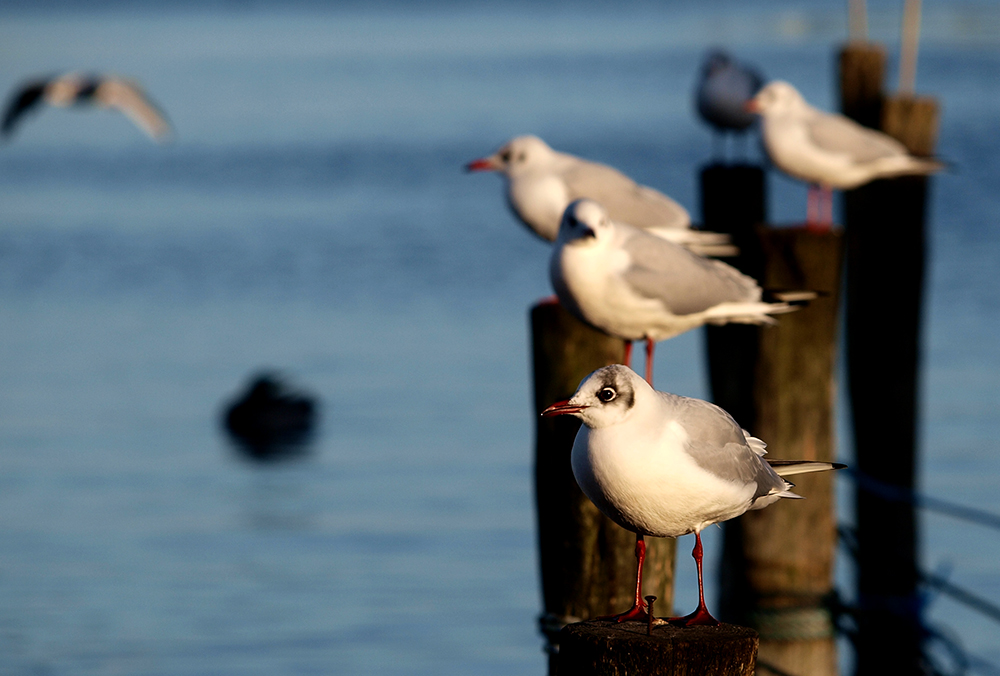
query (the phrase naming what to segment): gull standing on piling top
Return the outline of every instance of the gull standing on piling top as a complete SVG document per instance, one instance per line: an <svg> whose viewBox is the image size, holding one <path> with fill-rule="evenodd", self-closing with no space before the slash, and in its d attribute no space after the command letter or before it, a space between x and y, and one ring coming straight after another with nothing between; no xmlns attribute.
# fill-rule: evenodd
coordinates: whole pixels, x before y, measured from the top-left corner
<svg viewBox="0 0 1000 676"><path fill-rule="evenodd" d="M853 189L876 179L908 175L924 175L934 173L944 167L939 161L911 156L904 145L885 133L864 127L843 115L824 112L810 105L790 83L775 80L766 86L747 104L748 110L759 113L763 119L762 130L764 146L772 162L787 174L810 184L808 222L818 222L828 226L832 221L831 189ZM818 186L828 205L828 213L815 219L813 205L813 186Z"/></svg>
<svg viewBox="0 0 1000 676"><path fill-rule="evenodd" d="M635 603L631 609L608 620L649 620L642 598L642 568L645 556L644 536L671 537L695 533L694 557L698 570L699 606L692 614L671 621L685 626L718 624L704 605L701 532L705 527L769 505L782 498L800 498L783 476L843 468L840 464L810 461L765 460L765 443L743 430L725 410L709 402L655 391L628 367L611 364L588 375L571 399L553 404L542 412L543 416L572 415L583 421L570 454L573 473L582 491L608 518L636 534L637 581Z"/></svg>
<svg viewBox="0 0 1000 676"><path fill-rule="evenodd" d="M727 53L718 49L709 50L703 63L695 94L696 109L701 118L713 128L715 138L720 138L724 141L726 132L732 132L740 136L749 129L756 119L753 113L746 109L746 105L764 84L764 78L756 69L736 61Z"/></svg>
<svg viewBox="0 0 1000 676"><path fill-rule="evenodd" d="M755 280L723 262L705 258L630 225L612 220L602 206L591 200L574 201L565 210L557 239L550 258L550 277L557 296L564 307L582 321L606 333L629 341L645 340L647 357L646 376L651 383L653 343L674 336L707 323L719 325L729 323L769 324L776 321L770 316L798 309L791 303L815 297L812 292L790 292L778 298L778 302L762 301L762 290Z"/></svg>
<svg viewBox="0 0 1000 676"><path fill-rule="evenodd" d="M693 230L688 212L674 200L651 188L640 185L614 168L554 150L538 137L527 135L512 139L493 155L473 161L466 165L467 171L497 171L506 178L508 203L519 219L538 236L549 241L556 240L563 211L572 200L588 198L601 202L614 218L706 255L732 255L736 252L727 235Z"/></svg>
<svg viewBox="0 0 1000 676"><path fill-rule="evenodd" d="M59 107L91 104L99 107L117 109L128 117L154 140L163 141L170 137L171 128L164 115L136 83L114 76L73 73L24 82L11 96L0 128L0 136L9 137L22 118L41 103Z"/></svg>

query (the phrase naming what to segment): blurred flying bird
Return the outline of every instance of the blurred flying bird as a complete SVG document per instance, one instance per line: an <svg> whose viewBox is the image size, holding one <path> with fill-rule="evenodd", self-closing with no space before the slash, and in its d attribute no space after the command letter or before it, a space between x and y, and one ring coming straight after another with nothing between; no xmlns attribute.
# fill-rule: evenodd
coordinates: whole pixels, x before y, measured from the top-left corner
<svg viewBox="0 0 1000 676"><path fill-rule="evenodd" d="M749 434L722 408L701 400L655 391L628 367L611 364L588 375L571 399L553 404L542 412L542 416L573 415L582 421L571 452L572 473L583 492L608 518L636 534L637 582L633 608L609 620L649 620L642 594L642 570L645 554L644 536L675 537L695 533L693 556L698 570L699 606L692 614L670 621L685 626L718 624L704 603L701 532L705 527L767 506L783 498L800 498L783 476L843 468L839 464L813 461L765 460L765 443Z"/></svg>
<svg viewBox="0 0 1000 676"><path fill-rule="evenodd" d="M470 162L466 167L468 171L497 171L506 179L508 203L518 218L532 231L546 241L556 240L562 215L569 203L576 199L589 198L600 202L614 218L705 255L732 255L736 253L727 235L692 230L688 212L674 200L651 188L640 185L614 168L554 150L536 136L520 136L511 140L493 155Z"/></svg>
<svg viewBox="0 0 1000 676"><path fill-rule="evenodd" d="M843 115L823 112L808 104L797 90L788 82L774 81L765 86L748 104L748 110L761 114L764 146L772 162L785 173L810 184L807 221L828 227L832 222L832 189L853 189L876 179L908 175L932 174L945 166L939 161L911 156L904 145L887 134L864 127ZM820 214L823 206L813 207L813 199L827 201L827 214Z"/></svg>
<svg viewBox="0 0 1000 676"><path fill-rule="evenodd" d="M102 108L117 109L123 113L152 138L161 142L169 138L171 128L164 115L143 92L136 83L114 76L74 73L69 73L48 78L29 81L20 85L10 97L0 129L0 136L9 137L24 116L42 103L59 107L82 105L95 105Z"/></svg>
<svg viewBox="0 0 1000 676"><path fill-rule="evenodd" d="M764 84L764 77L754 68L736 61L727 53L718 49L709 50L703 63L695 95L696 108L702 119L713 128L714 138L721 138L723 145L727 131L740 136L748 130L755 121L755 116L746 109L746 105Z"/></svg>
<svg viewBox="0 0 1000 676"><path fill-rule="evenodd" d="M276 374L264 373L255 377L245 392L227 407L224 418L225 427L243 449L256 459L269 459L299 451L315 431L317 416L317 404L312 396L299 392L293 392Z"/></svg>
<svg viewBox="0 0 1000 676"><path fill-rule="evenodd" d="M756 281L723 262L706 258L630 225L612 220L602 206L591 200L577 200L566 208L550 261L550 277L557 296L564 307L582 321L606 333L629 341L645 340L647 357L646 377L651 383L654 342L669 338L707 323L718 325L729 323L767 324L776 323L770 315L797 310L796 303L816 296L811 292L791 292L778 296L775 303L763 300L763 291Z"/></svg>

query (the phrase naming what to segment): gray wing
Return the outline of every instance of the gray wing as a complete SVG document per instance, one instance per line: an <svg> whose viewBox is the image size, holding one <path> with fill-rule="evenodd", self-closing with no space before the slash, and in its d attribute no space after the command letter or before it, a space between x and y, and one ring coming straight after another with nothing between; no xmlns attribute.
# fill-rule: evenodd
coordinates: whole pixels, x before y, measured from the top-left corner
<svg viewBox="0 0 1000 676"><path fill-rule="evenodd" d="M775 492L786 491L786 483L770 467L759 454L752 449L743 431L727 412L711 403L696 399L666 395L676 407L684 428L690 438L686 450L701 468L724 480L740 484L756 484L754 499Z"/></svg>
<svg viewBox="0 0 1000 676"><path fill-rule="evenodd" d="M843 116L823 113L818 113L815 117L806 121L809 138L818 147L828 152L848 154L856 163L870 162L881 158L908 154L906 148L893 138L881 132L866 128Z"/></svg>
<svg viewBox="0 0 1000 676"><path fill-rule="evenodd" d="M633 290L641 295L661 301L672 314L685 315L700 312L724 302L756 301L760 299L761 290L754 280L721 261L704 258L670 242L641 231L630 229L631 233L622 244L630 259L630 264L623 274L625 280Z"/></svg>
<svg viewBox="0 0 1000 676"><path fill-rule="evenodd" d="M610 218L628 223L638 228L665 227L687 228L690 224L690 216L682 206L667 196L651 188L640 185L624 174L607 165L577 159L566 167L562 174L571 200L589 198L601 204L607 211Z"/></svg>

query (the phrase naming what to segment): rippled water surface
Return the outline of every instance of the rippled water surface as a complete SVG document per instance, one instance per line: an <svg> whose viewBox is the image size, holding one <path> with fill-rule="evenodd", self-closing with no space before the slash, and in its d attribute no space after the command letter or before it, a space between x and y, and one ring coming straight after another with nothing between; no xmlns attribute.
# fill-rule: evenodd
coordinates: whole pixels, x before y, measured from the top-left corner
<svg viewBox="0 0 1000 676"><path fill-rule="evenodd" d="M610 163L669 193L696 213L695 172L710 154L709 135L692 116L689 94L704 47L721 43L802 89L818 105L833 107L833 52L844 33L840 6L788 3L750 10L735 2L537 9L516 2L461 6L442 2L416 8L393 4L241 9L231 5L0 5L0 90L10 90L23 76L75 68L115 71L139 78L177 126L176 142L158 148L119 115L48 110L25 122L0 159L0 674L541 674L546 666L534 624L539 608L532 502L527 307L547 292L547 246L530 237L507 213L496 176L462 174L461 167L517 133L537 133L558 148ZM918 86L943 102L940 151L956 168L935 180L927 328L921 487L929 493L999 513L1000 431L999 136L1000 10L988 4L926 8ZM276 368L322 400L322 422L313 453L299 462L262 466L242 460L220 431L219 412L257 369ZM1000 603L1000 545L994 532L939 517L925 518L924 567L951 567L952 580ZM681 394L706 395L699 333L665 343L658 352L658 384ZM929 614L974 653L1000 664L1000 627L942 597ZM805 189L774 175L771 212L776 222L802 218ZM683 542L677 605L694 605L694 572ZM894 45L895 16L874 15L871 30Z"/></svg>

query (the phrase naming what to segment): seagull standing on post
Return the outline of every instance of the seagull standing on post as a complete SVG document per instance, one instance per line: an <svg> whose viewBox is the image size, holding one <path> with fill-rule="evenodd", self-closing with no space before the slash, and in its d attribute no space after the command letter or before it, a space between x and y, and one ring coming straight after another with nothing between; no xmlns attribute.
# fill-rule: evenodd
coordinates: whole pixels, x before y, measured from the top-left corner
<svg viewBox="0 0 1000 676"><path fill-rule="evenodd" d="M721 261L706 258L630 225L612 220L602 206L591 200L577 200L566 208L550 261L550 278L560 303L578 319L606 333L629 341L646 340L646 380L651 383L654 343L677 335L707 323L719 325L729 323L766 324L776 323L771 315L797 310L796 303L816 296L811 292L790 292L777 297L777 302L764 301L762 288L753 279ZM632 352L630 342L626 349L626 362Z"/></svg>
<svg viewBox="0 0 1000 676"><path fill-rule="evenodd" d="M466 165L467 171L496 171L503 175L507 184L507 197L510 207L523 224L542 239L553 242L558 235L560 220L568 204L574 200L588 198L600 202L614 218L706 255L732 255L736 253L727 235L693 230L688 212L678 203L656 190L639 184L614 168L554 150L538 137L528 135L512 139L493 155L475 160Z"/></svg>
<svg viewBox="0 0 1000 676"><path fill-rule="evenodd" d="M765 444L742 429L725 410L706 401L655 391L632 370L619 364L600 368L585 379L571 399L555 403L542 412L543 416L572 415L583 421L572 448L572 471L583 493L611 520L636 534L637 581L635 603L630 610L608 619L649 621L642 593L642 569L646 550L643 536L674 537L695 533L694 557L698 571L699 606L692 614L670 621L685 626L719 624L705 606L700 532L709 525L737 517L747 511L764 508L782 498L800 498L783 476L842 468L840 464L813 461L765 460Z"/></svg>
<svg viewBox="0 0 1000 676"><path fill-rule="evenodd" d="M695 95L696 109L702 119L713 128L713 138L721 139L724 150L726 132L731 132L740 138L751 127L755 120L755 115L746 109L746 105L764 84L764 78L756 69L736 61L722 50L714 49L707 54L702 66L701 72Z"/></svg>
<svg viewBox="0 0 1000 676"><path fill-rule="evenodd" d="M885 133L864 127L843 115L824 112L810 105L790 83L775 80L766 86L747 104L748 110L761 114L763 143L772 162L784 172L809 184L807 223L829 228L832 223L832 189L853 189L879 178L931 174L944 168L939 161L911 156L904 145Z"/></svg>

